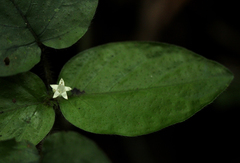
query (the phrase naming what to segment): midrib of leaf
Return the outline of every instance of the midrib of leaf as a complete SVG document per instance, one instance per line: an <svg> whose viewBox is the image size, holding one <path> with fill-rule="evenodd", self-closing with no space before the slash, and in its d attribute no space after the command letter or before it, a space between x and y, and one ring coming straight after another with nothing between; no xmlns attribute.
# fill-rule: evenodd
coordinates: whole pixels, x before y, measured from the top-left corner
<svg viewBox="0 0 240 163"><path fill-rule="evenodd" d="M154 87L142 88L134 89L130 90L118 91L101 92L99 93L95 92L97 93L90 93L86 92L82 95L80 96L84 96L87 95L85 96L98 95L105 95L109 94L122 93L133 92L138 91L142 91L146 90L155 89L163 87L169 87L182 85L189 84L197 82L204 81L207 79L205 78L201 79L200 79L187 82L175 83L176 84L163 85ZM214 78L226 78L223 76L224 77L214 76L216 77L211 77L211 79ZM227 84L226 87L228 86ZM208 79L210 79L209 77Z"/></svg>
<svg viewBox="0 0 240 163"><path fill-rule="evenodd" d="M31 45L35 43L35 41L31 42L26 44L24 44L17 46L12 46L6 49L4 48L1 49L0 47L0 50L13 50L11 49L15 50L13 52L17 50L19 47L23 47L26 46L26 47Z"/></svg>
<svg viewBox="0 0 240 163"><path fill-rule="evenodd" d="M35 103L30 104L26 105L28 104L22 105L17 105L17 106L10 108L12 109L4 110L0 110L4 112L2 114L9 112L18 110L27 108L29 106L35 106L36 105L37 106L41 104L41 102L37 102Z"/></svg>
<svg viewBox="0 0 240 163"><path fill-rule="evenodd" d="M41 33L40 31L39 38L41 38L43 36L46 30L49 26L50 22L52 21L56 14L56 12L55 12L50 19L50 21L48 21L47 25L45 27ZM58 35L54 37L48 38L50 39L46 39L43 41L46 41L54 39L66 34L67 33L69 32L66 32L66 33L59 35ZM62 0L59 6L55 8L60 8L62 6L63 0Z"/></svg>
<svg viewBox="0 0 240 163"><path fill-rule="evenodd" d="M34 31L29 22L23 13L20 9L15 3L15 0L10 0L14 6L17 10L17 11L20 15L24 21L28 29L33 36L35 40L39 47L43 46L42 45L42 44L37 36L37 35Z"/></svg>
<svg viewBox="0 0 240 163"><path fill-rule="evenodd" d="M4 24L0 24L0 26L11 28L16 29L24 29L26 27L20 27L9 25Z"/></svg>
<svg viewBox="0 0 240 163"><path fill-rule="evenodd" d="M186 64L188 64L196 62L195 60L190 59L183 63L181 62L180 61L177 65L175 62L175 67L171 69L170 69L163 74L162 73L162 77L157 80L146 87L144 88L133 89L121 91L111 91L117 84L122 83L120 82L126 79L126 78L136 72L133 70L135 70L141 66L142 64L147 63L143 61L135 65L135 67L133 67L132 71L129 72L124 74L112 85L108 91L97 93L90 93L88 94L87 91L85 95L95 94L108 94L117 93L130 92L140 90L145 90L154 88L154 89L162 87L174 86L179 85L192 84L190 83L198 82L214 78L221 78L225 76L218 76L204 77L189 81L184 81L171 84L165 84L157 86L151 86L153 85L156 83L157 83L162 80L164 80L164 77L170 73L171 71L171 73L181 68L182 67L186 66ZM82 89L86 91L86 89L90 83L94 81L97 76L98 76L105 66L107 66L108 66L109 63L114 61L114 60L118 59L117 56L112 57L109 61L105 63L105 65L100 68L97 73ZM76 79L75 77L74 85L75 85L77 77ZM89 59L89 63L91 60L92 59ZM88 65L86 62L85 66ZM172 67L172 65L168 66L171 67ZM79 76L78 74L75 76ZM78 80L79 82L79 79Z"/></svg>

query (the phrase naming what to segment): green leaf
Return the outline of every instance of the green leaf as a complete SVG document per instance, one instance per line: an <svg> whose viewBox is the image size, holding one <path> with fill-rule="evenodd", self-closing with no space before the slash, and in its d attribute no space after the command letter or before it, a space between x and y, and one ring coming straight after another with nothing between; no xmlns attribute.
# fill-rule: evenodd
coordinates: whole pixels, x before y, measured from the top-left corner
<svg viewBox="0 0 240 163"><path fill-rule="evenodd" d="M42 44L57 49L69 47L81 38L87 30L94 15L98 1L96 0L83 0L79 1L67 0L62 1L56 0L14 0L2 0L0 7L0 70L1 68L0 76L8 76L27 71L40 61L40 57L41 51L39 47Z"/></svg>
<svg viewBox="0 0 240 163"><path fill-rule="evenodd" d="M38 152L36 148L33 144L30 143L25 141L18 142L17 143L15 139L10 139L12 140L0 141L0 162L3 163L38 163L39 161L39 157Z"/></svg>
<svg viewBox="0 0 240 163"><path fill-rule="evenodd" d="M35 15L34 19L28 20L34 22L33 29L37 29L34 31L40 31L37 32L42 43L47 46L58 49L61 48L65 48L70 46L77 42L86 32L89 26L97 8L98 0L82 0L78 1L74 0L52 0L51 2L48 0L38 0L37 12L33 6L31 11L31 15ZM42 17L41 19L36 21L36 17Z"/></svg>
<svg viewBox="0 0 240 163"><path fill-rule="evenodd" d="M45 137L52 127L54 122L55 116L54 111L50 105L44 104L44 100L47 98L47 94L46 89L44 84L39 77L32 73L28 72L26 73L20 74L10 77L0 78L0 102L0 140L4 140L16 137L16 141L27 140L36 145L38 143Z"/></svg>
<svg viewBox="0 0 240 163"><path fill-rule="evenodd" d="M223 66L218 63L207 59L181 47L167 44L150 42L121 42L103 45L85 51L72 58L63 68L59 76L65 80L68 86L75 88L68 100L60 100L60 107L65 118L74 125L89 132L104 134L113 134L129 136L134 136L146 134L154 132L166 127L185 120L210 103L221 93L226 89L234 77L231 72Z"/></svg>
<svg viewBox="0 0 240 163"><path fill-rule="evenodd" d="M110 163L109 159L105 156L105 155L97 146L94 142L87 138L81 135L74 132L60 132L51 135L46 138L43 142L43 157L42 162L45 163L51 163L55 162L60 163L67 163L65 162L74 163Z"/></svg>

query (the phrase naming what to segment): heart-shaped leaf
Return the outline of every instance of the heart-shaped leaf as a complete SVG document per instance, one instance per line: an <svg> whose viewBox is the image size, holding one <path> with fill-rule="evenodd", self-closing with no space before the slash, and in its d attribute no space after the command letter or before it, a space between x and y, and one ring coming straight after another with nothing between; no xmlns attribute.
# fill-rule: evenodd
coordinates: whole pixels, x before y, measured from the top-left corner
<svg viewBox="0 0 240 163"><path fill-rule="evenodd" d="M0 11L0 76L8 76L27 71L40 61L40 57L41 51L39 47L42 44L57 49L69 47L82 37L86 32L95 12L98 1L96 0L83 0L79 1L67 0L62 1L56 0L14 0L1 0Z"/></svg>
<svg viewBox="0 0 240 163"><path fill-rule="evenodd" d="M69 86L73 88L72 93L68 100L60 100L60 107L63 114L67 120L76 126L87 131L103 134L115 134L129 136L135 136L154 132L168 126L185 120L210 103L221 93L225 90L232 80L233 76L231 72L223 66L218 63L207 59L181 47L162 43L144 42L125 42L121 43L113 43L104 45L87 50L79 54L70 60L63 68L59 77L63 78Z"/></svg>
<svg viewBox="0 0 240 163"><path fill-rule="evenodd" d="M105 155L97 146L94 142L87 138L77 133L73 132L60 132L51 135L44 139L43 144L43 152L42 150L43 157L42 162L47 163L51 163L55 162L60 163L64 163L68 162L71 163L75 162L88 163L110 163L109 159L105 156Z"/></svg>
<svg viewBox="0 0 240 163"><path fill-rule="evenodd" d="M38 163L39 161L39 156L38 152L36 148L33 144L30 143L25 141L18 142L17 143L15 139L9 139L11 140L1 141L0 142L0 162L3 163Z"/></svg>
<svg viewBox="0 0 240 163"><path fill-rule="evenodd" d="M16 137L16 141L27 140L36 145L38 143L45 137L52 127L55 119L55 114L53 109L50 104L44 104L45 99L48 97L44 83L42 82L40 78L32 73L28 72L27 73L19 74L14 76L8 77L0 78L0 115L0 140L4 140Z"/></svg>

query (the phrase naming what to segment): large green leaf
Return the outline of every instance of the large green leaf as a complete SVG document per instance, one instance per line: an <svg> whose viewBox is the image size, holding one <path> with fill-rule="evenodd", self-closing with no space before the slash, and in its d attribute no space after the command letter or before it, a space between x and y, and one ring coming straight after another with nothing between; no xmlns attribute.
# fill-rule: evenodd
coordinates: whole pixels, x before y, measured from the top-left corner
<svg viewBox="0 0 240 163"><path fill-rule="evenodd" d="M74 132L60 132L51 135L46 138L43 142L43 157L42 162L45 163L51 163L55 162L60 163L67 163L65 162L74 163L110 163L109 159L105 156L105 155L97 146L94 142L87 138L81 135Z"/></svg>
<svg viewBox="0 0 240 163"><path fill-rule="evenodd" d="M17 143L15 139L9 139L11 140L1 141L0 142L0 162L3 163L38 163L39 161L39 156L38 152L36 148L33 144L30 143L25 141L18 142Z"/></svg>
<svg viewBox="0 0 240 163"><path fill-rule="evenodd" d="M135 136L154 132L168 126L185 120L210 103L221 93L225 90L232 80L233 76L231 72L223 66L218 63L207 59L181 47L162 43L144 42L123 42L121 43L113 43L104 45L87 50L79 54L70 60L63 68L59 77L63 78L69 87L75 88L68 100L60 100L60 107L63 114L67 120L76 126L87 131L102 134L115 134L129 136Z"/></svg>
<svg viewBox="0 0 240 163"><path fill-rule="evenodd" d="M1 0L0 11L0 70L0 76L5 76L12 75L29 70L37 63L39 62L41 52L39 45L43 44L56 49L69 47L82 37L86 32L95 12L98 0L79 0L81 1L70 0Z"/></svg>
<svg viewBox="0 0 240 163"><path fill-rule="evenodd" d="M4 140L16 137L16 141L27 140L35 144L39 142L45 137L52 127L54 122L55 116L54 109L49 105L43 103L48 96L44 84L39 77L29 72L27 73L20 74L10 77L0 78L0 126L0 140Z"/></svg>

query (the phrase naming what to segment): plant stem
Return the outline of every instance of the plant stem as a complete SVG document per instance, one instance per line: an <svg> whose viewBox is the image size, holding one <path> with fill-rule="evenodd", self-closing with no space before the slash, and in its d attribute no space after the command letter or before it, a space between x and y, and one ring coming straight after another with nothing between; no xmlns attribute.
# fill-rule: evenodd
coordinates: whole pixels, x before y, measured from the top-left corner
<svg viewBox="0 0 240 163"><path fill-rule="evenodd" d="M47 58L49 51L48 53L48 48L44 46L40 49L42 49L41 60L41 67L43 70L44 75L43 80L45 84L48 91L51 90L50 85L51 82L52 84L52 73L50 69L50 65L48 61L48 56Z"/></svg>
<svg viewBox="0 0 240 163"><path fill-rule="evenodd" d="M40 156L41 158L42 156L42 141L40 141L36 146L37 149Z"/></svg>
<svg viewBox="0 0 240 163"><path fill-rule="evenodd" d="M15 2L15 0L10 0L16 9L17 11L20 15L25 23L26 26L29 31L30 31L34 38L36 43L40 47L42 51L40 64L38 65L41 65L44 71L44 77L42 79L44 82L46 86L48 91L50 90L50 83L52 78L50 70L50 65L48 63L47 55L48 51L46 46L43 45L37 35L32 27L29 22L26 16Z"/></svg>

